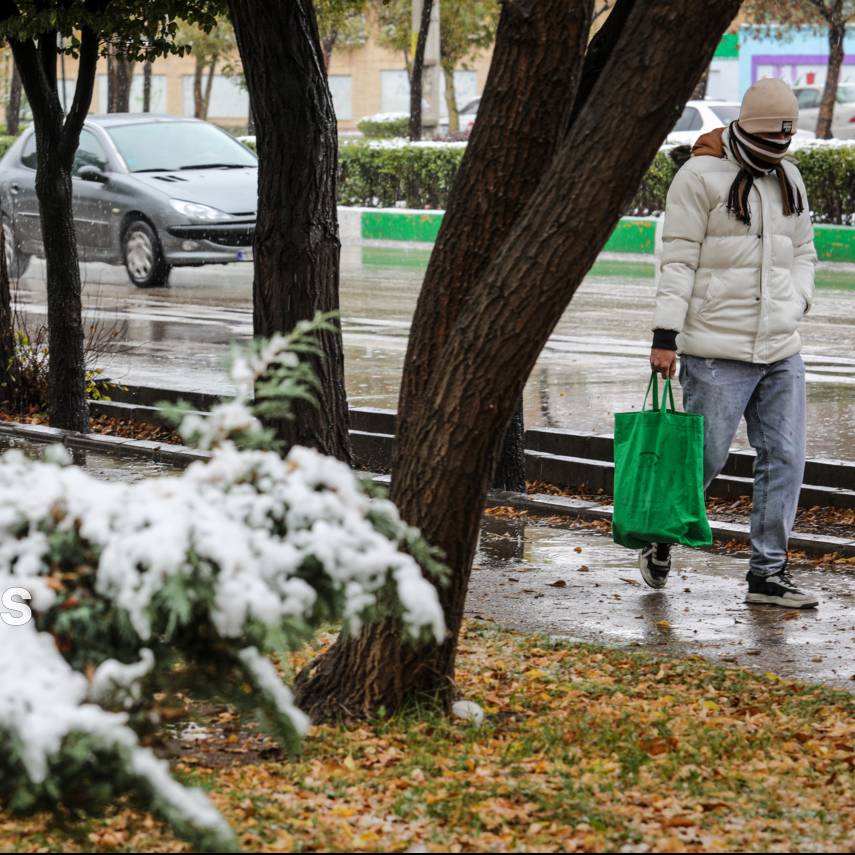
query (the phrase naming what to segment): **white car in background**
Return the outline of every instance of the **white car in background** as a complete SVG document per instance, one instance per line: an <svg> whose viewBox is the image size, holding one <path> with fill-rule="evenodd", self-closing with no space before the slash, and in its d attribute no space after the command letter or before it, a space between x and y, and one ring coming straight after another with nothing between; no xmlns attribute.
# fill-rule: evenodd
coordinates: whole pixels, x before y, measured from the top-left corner
<svg viewBox="0 0 855 855"><path fill-rule="evenodd" d="M721 127L725 127L738 118L741 103L715 100L693 100L688 101L676 125L667 138L666 145L693 145L701 135ZM814 132L799 129L794 138L791 148L795 149L815 138Z"/></svg>
<svg viewBox="0 0 855 855"><path fill-rule="evenodd" d="M838 87L832 122L832 137L840 139L855 139L855 83L841 83ZM815 131L819 115L819 110L823 91L820 87L804 86L794 88L800 110L800 124Z"/></svg>

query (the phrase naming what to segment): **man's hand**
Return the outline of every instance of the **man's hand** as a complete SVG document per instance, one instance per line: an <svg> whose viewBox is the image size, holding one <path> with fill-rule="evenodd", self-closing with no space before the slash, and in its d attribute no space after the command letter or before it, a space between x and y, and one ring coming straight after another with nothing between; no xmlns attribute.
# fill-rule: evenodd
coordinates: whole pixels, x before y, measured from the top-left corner
<svg viewBox="0 0 855 855"><path fill-rule="evenodd" d="M652 348L650 356L650 367L664 378L672 378L676 375L677 357L677 352L667 349L662 349Z"/></svg>

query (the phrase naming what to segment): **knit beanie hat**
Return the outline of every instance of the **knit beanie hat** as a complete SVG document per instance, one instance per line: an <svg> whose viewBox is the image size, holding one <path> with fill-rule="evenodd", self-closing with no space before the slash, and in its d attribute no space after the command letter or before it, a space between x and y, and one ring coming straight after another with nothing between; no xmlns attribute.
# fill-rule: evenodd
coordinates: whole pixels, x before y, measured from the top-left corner
<svg viewBox="0 0 855 855"><path fill-rule="evenodd" d="M798 102L792 90L782 79L763 78L748 89L743 99L738 121L741 128L751 134L782 133L795 134L798 124Z"/></svg>

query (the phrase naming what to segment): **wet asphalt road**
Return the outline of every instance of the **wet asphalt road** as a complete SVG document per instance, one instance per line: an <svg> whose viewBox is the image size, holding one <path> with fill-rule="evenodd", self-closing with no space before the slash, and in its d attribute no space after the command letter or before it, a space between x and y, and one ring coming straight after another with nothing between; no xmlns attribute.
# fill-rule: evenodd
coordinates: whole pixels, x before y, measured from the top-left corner
<svg viewBox="0 0 855 855"><path fill-rule="evenodd" d="M84 264L84 299L88 321L110 339L109 351L96 359L112 377L130 383L227 393L224 365L231 342L251 336L251 264L173 271L170 288L142 292L129 284L123 268ZM639 408L648 374L647 359L654 294L651 264L601 261L581 286L538 361L525 393L526 423L610 433L613 412ZM350 405L395 408L409 326L427 260L426 251L347 248L343 251L341 296L345 336L346 379ZM855 271L820 272L816 305L803 323L804 355L808 370L808 428L810 456L855 458ZM45 312L43 264L35 260L18 286L18 301L26 317L36 324ZM737 438L737 447L747 447L744 429Z"/></svg>

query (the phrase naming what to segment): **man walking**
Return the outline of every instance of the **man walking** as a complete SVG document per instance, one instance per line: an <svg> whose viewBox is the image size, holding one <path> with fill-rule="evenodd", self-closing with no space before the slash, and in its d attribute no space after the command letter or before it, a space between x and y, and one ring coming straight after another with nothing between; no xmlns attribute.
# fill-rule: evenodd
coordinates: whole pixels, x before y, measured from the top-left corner
<svg viewBox="0 0 855 855"><path fill-rule="evenodd" d="M704 487L722 471L741 418L746 418L749 440L756 453L747 602L800 608L817 606L817 598L796 586L787 569L787 544L794 522L805 463L805 376L798 325L813 300L816 255L804 183L794 163L783 160L798 123L798 105L793 93L784 81L763 78L746 92L737 122L699 138L689 159L675 177L667 197L663 234L663 244L650 365L665 378L675 376L678 350L685 411L704 414ZM664 588L670 568L670 545L651 544L639 554L641 574L650 587Z"/></svg>

